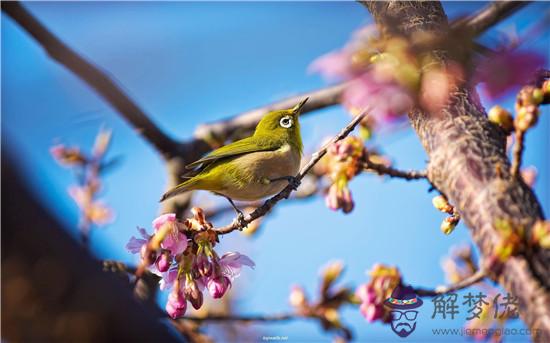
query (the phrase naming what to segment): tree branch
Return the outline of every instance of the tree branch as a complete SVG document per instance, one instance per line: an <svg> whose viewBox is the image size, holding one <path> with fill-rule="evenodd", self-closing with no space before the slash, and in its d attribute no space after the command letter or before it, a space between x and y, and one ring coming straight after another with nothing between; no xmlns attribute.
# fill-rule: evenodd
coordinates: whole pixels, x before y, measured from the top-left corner
<svg viewBox="0 0 550 343"><path fill-rule="evenodd" d="M363 167L365 171L370 171L375 173L379 175L385 175L394 178L401 178L410 181L410 180L427 179L427 171L420 171L412 170L404 171L400 170L377 163L371 161L367 156L363 163Z"/></svg>
<svg viewBox="0 0 550 343"><path fill-rule="evenodd" d="M68 69L91 87L132 125L136 131L155 147L158 152L166 158L173 156L178 152L178 143L173 140L156 125L148 116L109 76L66 45L52 33L17 1L8 1L0 3L2 10L14 20L43 47L49 56Z"/></svg>
<svg viewBox="0 0 550 343"><path fill-rule="evenodd" d="M333 144L347 137L359 123L367 114L366 111L357 116L337 135L326 144L319 150L313 154L309 162L304 166L302 168L296 177L297 181L301 181L304 177L313 167L326 153L328 148ZM263 205L259 207L248 215L246 215L243 222L247 224L266 214L282 199L287 199L293 190L292 186L289 184L280 192L266 201ZM216 229L216 233L224 235L233 231L242 229L244 227L238 221L234 221L232 224Z"/></svg>
<svg viewBox="0 0 550 343"><path fill-rule="evenodd" d="M469 287L481 281L487 277L487 273L482 270L475 271L475 273L459 282L449 285L438 286L434 289L415 288L415 293L420 296L427 296L431 297L445 294L449 293Z"/></svg>
<svg viewBox="0 0 550 343"><path fill-rule="evenodd" d="M451 28L456 29L465 28L475 36L478 36L495 25L513 14L522 8L531 3L531 1L494 1L473 15L465 18L462 20L457 21L451 25Z"/></svg>

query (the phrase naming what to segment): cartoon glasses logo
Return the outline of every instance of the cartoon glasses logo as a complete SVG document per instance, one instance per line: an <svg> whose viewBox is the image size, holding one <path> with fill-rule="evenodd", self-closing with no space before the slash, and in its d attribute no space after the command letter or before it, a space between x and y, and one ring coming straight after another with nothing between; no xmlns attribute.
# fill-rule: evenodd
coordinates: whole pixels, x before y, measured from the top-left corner
<svg viewBox="0 0 550 343"><path fill-rule="evenodd" d="M398 285L393 291L390 298L385 301L385 306L390 307L391 321L391 325L392 331L402 338L409 336L416 328L416 320L418 313L415 309L421 306L423 302L415 293L411 286Z"/></svg>

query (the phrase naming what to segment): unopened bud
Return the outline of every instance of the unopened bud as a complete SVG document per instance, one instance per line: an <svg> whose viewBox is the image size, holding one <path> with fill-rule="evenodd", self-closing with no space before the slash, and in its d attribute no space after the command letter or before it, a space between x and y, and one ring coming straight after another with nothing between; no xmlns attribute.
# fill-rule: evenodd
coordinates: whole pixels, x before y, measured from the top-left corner
<svg viewBox="0 0 550 343"><path fill-rule="evenodd" d="M541 88L543 93L544 101L545 103L550 102L550 79L544 82Z"/></svg>
<svg viewBox="0 0 550 343"><path fill-rule="evenodd" d="M489 121L497 125L503 129L506 133L510 133L513 129L514 125L513 118L510 112L498 105L492 107L488 113L488 117Z"/></svg>
<svg viewBox="0 0 550 343"><path fill-rule="evenodd" d="M334 282L341 274L344 268L343 262L339 261L333 261L328 264L322 271L323 282L330 284Z"/></svg>
<svg viewBox="0 0 550 343"><path fill-rule="evenodd" d="M167 272L170 266L170 254L168 251L164 251L158 258L156 261L156 265L159 272Z"/></svg>
<svg viewBox="0 0 550 343"><path fill-rule="evenodd" d="M514 123L516 130L521 131L526 131L537 123L539 112L538 108L534 105L531 105L520 108L516 117Z"/></svg>
<svg viewBox="0 0 550 343"><path fill-rule="evenodd" d="M550 221L546 221L538 220L533 227L532 232L533 241L542 248L550 249Z"/></svg>
<svg viewBox="0 0 550 343"><path fill-rule="evenodd" d="M536 88L535 90L534 88L532 95L533 101L535 105L538 105L542 103L544 99L544 93L542 89Z"/></svg>
<svg viewBox="0 0 550 343"><path fill-rule="evenodd" d="M458 223L458 219L454 216L452 216L445 218L442 222L440 228L442 232L446 235L449 235L456 227Z"/></svg>
<svg viewBox="0 0 550 343"><path fill-rule="evenodd" d="M298 308L303 307L307 304L307 299L304 291L302 287L298 286L293 286L290 293L289 298L289 302L291 306L296 307Z"/></svg>
<svg viewBox="0 0 550 343"><path fill-rule="evenodd" d="M438 210L442 212L452 214L454 210L453 206L451 206L445 196L441 195L440 195L433 198L432 201L433 206Z"/></svg>

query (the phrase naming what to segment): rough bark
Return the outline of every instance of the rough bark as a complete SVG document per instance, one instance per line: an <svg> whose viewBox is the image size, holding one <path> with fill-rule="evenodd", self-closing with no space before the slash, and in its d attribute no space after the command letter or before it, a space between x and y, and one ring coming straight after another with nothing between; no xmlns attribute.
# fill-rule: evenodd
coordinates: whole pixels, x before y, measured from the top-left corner
<svg viewBox="0 0 550 343"><path fill-rule="evenodd" d="M476 92L462 87L451 92L449 105L439 113L431 115L420 110L414 110L408 116L429 157L428 175L433 184L449 198L466 223L483 257L490 256L493 248L500 237L494 226L496 220L506 220L529 229L536 220L543 217L541 208L531 189L519 178L512 178L509 169L510 165L505 150L505 137L499 129L488 122L485 111L478 103ZM548 290L550 285L550 250L529 249L525 252L508 260L499 273L493 271L492 277L508 291L519 298L521 317L533 331L535 341L550 342L550 299ZM440 35L448 30L447 19L440 2L394 2L370 2L365 4L379 26L389 23L395 25L385 31L410 36L420 32L435 32ZM433 51L434 56L438 56L443 64L446 60L446 51Z"/></svg>

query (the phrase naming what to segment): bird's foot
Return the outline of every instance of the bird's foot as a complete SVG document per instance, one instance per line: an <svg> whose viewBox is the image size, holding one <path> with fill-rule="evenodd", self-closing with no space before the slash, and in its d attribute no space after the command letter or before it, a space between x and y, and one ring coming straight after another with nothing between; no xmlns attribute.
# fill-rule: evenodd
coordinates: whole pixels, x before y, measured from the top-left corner
<svg viewBox="0 0 550 343"><path fill-rule="evenodd" d="M239 210L237 213L237 218L235 219L236 223L239 227L239 231L241 231L247 227L248 225L247 221L245 219L243 212Z"/></svg>
<svg viewBox="0 0 550 343"><path fill-rule="evenodd" d="M270 182L285 180L289 183L294 191L296 191L300 185L301 184L301 180L294 176L286 176L278 178L269 180L272 181Z"/></svg>

